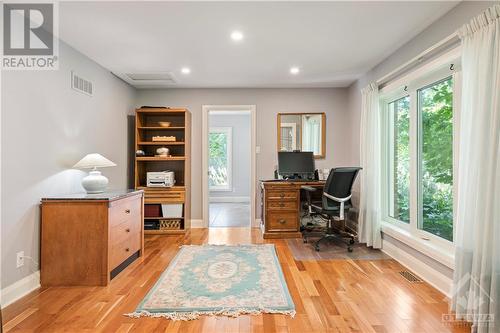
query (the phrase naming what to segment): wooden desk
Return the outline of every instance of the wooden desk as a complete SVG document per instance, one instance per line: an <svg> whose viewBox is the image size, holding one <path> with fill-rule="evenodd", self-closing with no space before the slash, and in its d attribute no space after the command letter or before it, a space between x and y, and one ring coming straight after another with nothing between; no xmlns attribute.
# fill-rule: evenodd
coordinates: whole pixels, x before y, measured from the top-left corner
<svg viewBox="0 0 500 333"><path fill-rule="evenodd" d="M144 249L143 224L143 191L121 191L98 194L83 194L46 198L42 199L41 214L41 285L45 287L52 286L106 286L110 281L115 276L134 260L143 255Z"/></svg>
<svg viewBox="0 0 500 333"><path fill-rule="evenodd" d="M300 225L301 201L300 190L301 186L305 185L323 187L325 182L323 181L297 182L289 181L261 181L261 217L262 215L261 229L263 233L263 238L267 239L272 238L301 238Z"/></svg>

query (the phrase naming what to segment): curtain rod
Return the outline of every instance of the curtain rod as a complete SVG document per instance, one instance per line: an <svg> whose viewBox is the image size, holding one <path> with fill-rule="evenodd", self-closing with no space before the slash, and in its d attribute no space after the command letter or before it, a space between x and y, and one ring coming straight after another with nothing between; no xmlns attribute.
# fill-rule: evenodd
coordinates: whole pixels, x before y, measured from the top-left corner
<svg viewBox="0 0 500 333"><path fill-rule="evenodd" d="M432 46L402 65L398 67L394 70L380 78L376 82L377 86L381 88L385 85L399 76L404 74L417 65L437 54L452 47L453 46L459 43L459 37L457 31Z"/></svg>

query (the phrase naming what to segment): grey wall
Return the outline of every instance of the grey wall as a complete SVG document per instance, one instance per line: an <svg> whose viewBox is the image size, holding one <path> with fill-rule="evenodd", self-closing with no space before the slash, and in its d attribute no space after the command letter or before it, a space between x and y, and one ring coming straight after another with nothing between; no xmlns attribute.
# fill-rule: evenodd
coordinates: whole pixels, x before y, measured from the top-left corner
<svg viewBox="0 0 500 333"><path fill-rule="evenodd" d="M251 118L250 114L238 115L209 115L209 127L232 127L232 191L210 191L210 197L250 197L251 155Z"/></svg>
<svg viewBox="0 0 500 333"><path fill-rule="evenodd" d="M257 180L273 178L273 174L277 161L277 145L276 120L278 112L325 112L327 120L327 132L326 159L316 161L316 167L322 168L346 165L349 161L345 158L350 154L346 142L350 136L348 123L349 119L347 100L347 89L320 88L322 89L179 89L157 90L138 90L137 106L146 105L157 105L187 107L192 113L192 185L191 189L192 209L192 219L202 219L201 152L202 105L256 105L257 113L257 144L262 151L257 155L256 168ZM256 207L258 218L261 210Z"/></svg>
<svg viewBox="0 0 500 333"><path fill-rule="evenodd" d="M38 266L27 259L20 269L16 269L16 252L23 251L39 263L40 232L39 219L39 202L41 197L82 191L80 182L85 173L77 170L70 170L71 166L87 153L98 152L116 163L117 167L104 169L103 173L110 178L110 188L126 188L127 170L127 118L127 113L134 108L135 90L115 77L106 70L65 44L60 43L60 69L55 71L2 71L1 155L2 161L1 184L2 197L1 268L1 288L5 287L38 270ZM70 86L71 69L95 83L95 95L91 97L72 90Z"/></svg>

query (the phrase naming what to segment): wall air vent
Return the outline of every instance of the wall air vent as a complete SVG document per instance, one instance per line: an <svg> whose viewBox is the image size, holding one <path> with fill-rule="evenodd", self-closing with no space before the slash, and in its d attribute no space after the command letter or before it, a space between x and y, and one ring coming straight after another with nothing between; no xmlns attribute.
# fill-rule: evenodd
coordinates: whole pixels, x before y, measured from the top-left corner
<svg viewBox="0 0 500 333"><path fill-rule="evenodd" d="M94 91L93 83L92 82L81 77L74 72L72 70L71 75L71 85L72 89L85 94L89 96L92 96Z"/></svg>
<svg viewBox="0 0 500 333"><path fill-rule="evenodd" d="M120 78L129 84L137 88L145 88L166 87L175 85L177 82L175 78L171 72L151 72L129 73L121 73L113 72L113 74Z"/></svg>

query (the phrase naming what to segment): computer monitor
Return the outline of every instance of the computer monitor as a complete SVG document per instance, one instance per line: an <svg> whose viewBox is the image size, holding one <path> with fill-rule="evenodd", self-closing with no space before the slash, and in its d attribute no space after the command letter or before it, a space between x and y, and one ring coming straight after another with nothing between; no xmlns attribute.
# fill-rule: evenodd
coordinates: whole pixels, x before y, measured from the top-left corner
<svg viewBox="0 0 500 333"><path fill-rule="evenodd" d="M314 177L315 167L314 157L313 152L278 152L278 173L284 178L312 179Z"/></svg>

